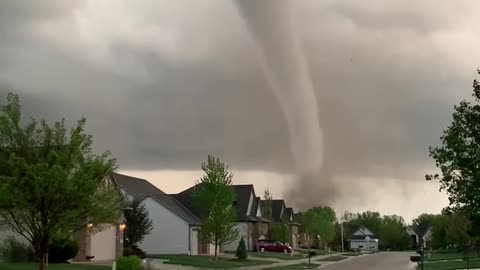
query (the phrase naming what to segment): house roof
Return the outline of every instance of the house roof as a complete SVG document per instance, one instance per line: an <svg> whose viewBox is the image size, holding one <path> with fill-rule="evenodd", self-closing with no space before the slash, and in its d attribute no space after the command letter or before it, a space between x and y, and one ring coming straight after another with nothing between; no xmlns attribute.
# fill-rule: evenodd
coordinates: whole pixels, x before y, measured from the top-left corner
<svg viewBox="0 0 480 270"><path fill-rule="evenodd" d="M426 222L416 225L412 225L412 228L415 233L420 237L422 237L427 233L431 226L431 224Z"/></svg>
<svg viewBox="0 0 480 270"><path fill-rule="evenodd" d="M159 193L162 194L166 194L151 183L144 179L138 178L117 173L112 173L112 177L125 192L131 196L139 199L143 197L148 194L155 194Z"/></svg>
<svg viewBox="0 0 480 270"><path fill-rule="evenodd" d="M361 226L355 225L350 228L355 230L352 231L352 235L349 238L349 239L354 240L359 240L364 239L368 236L371 239L377 239L379 238L369 231L365 226ZM366 230L371 233L364 234L363 232L361 235L354 235L358 232L362 230L362 229Z"/></svg>
<svg viewBox="0 0 480 270"><path fill-rule="evenodd" d="M282 220L283 214L282 209L286 208L285 207L285 201L283 200L272 200L272 220L275 222L281 222Z"/></svg>
<svg viewBox="0 0 480 270"><path fill-rule="evenodd" d="M254 187L250 184L251 185L232 185L232 190L234 194L234 203L236 210L236 221L245 221L256 222L260 220L256 216L255 199L252 205L252 210L250 214L247 214L250 200L250 196L252 193L255 197ZM192 196L195 189L198 185L198 184L181 192L177 194L172 194L172 196L197 216L201 216L200 210L192 201Z"/></svg>
<svg viewBox="0 0 480 270"><path fill-rule="evenodd" d="M147 196L152 198L163 205L175 214L180 217L186 221L190 224L200 224L200 221L197 216L191 212L184 206L173 197L166 194L158 188L149 182L147 180L116 173L112 173L112 176L116 183L129 195L137 199L144 200Z"/></svg>
<svg viewBox="0 0 480 270"><path fill-rule="evenodd" d="M200 225L201 221L192 213L185 207L180 203L173 197L169 195L157 193L158 194L147 194L142 200L146 199L148 196L164 206L191 225Z"/></svg>

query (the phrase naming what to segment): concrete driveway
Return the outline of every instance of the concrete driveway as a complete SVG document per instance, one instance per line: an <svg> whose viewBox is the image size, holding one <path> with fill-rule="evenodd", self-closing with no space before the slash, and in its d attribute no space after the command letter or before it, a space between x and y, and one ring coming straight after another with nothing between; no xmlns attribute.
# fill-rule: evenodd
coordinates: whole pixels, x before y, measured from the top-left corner
<svg viewBox="0 0 480 270"><path fill-rule="evenodd" d="M384 252L365 256L359 256L346 261L324 266L319 269L325 270L391 270L412 270L416 268L416 264L410 262L410 257L414 253L404 252Z"/></svg>

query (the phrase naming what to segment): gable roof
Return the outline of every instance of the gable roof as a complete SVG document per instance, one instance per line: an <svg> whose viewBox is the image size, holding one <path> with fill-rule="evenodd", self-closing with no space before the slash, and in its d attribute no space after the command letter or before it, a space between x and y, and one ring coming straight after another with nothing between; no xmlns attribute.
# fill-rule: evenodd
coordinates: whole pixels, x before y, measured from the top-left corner
<svg viewBox="0 0 480 270"><path fill-rule="evenodd" d="M236 209L236 221L260 221L256 216L256 207L254 187L251 183L250 185L232 185L231 187L234 194L234 205ZM172 194L172 196L186 207L186 208L199 217L201 216L200 209L193 204L192 200L192 196L196 187L200 184L198 184L177 194ZM248 212L249 204L251 195L253 195L254 199L252 203L252 209L250 215Z"/></svg>
<svg viewBox="0 0 480 270"><path fill-rule="evenodd" d="M200 224L200 220L184 206L173 197L166 194L161 190L149 182L147 180L116 173L112 173L111 176L114 181L118 184L120 188L128 194L136 199L144 200L146 197L150 197L159 203L163 205L175 214L180 217L186 221L190 224Z"/></svg>
<svg viewBox="0 0 480 270"><path fill-rule="evenodd" d="M147 198L151 198L165 207L184 220L191 225L199 225L202 223L201 222L198 217L197 217L186 208L173 197L169 195L157 193L158 194L147 194L142 200L141 198L142 201L146 199Z"/></svg>
<svg viewBox="0 0 480 270"><path fill-rule="evenodd" d="M353 232L351 236L350 235L350 239L355 240L364 239L368 236L371 239L378 239L369 229L364 226L358 226Z"/></svg>
<svg viewBox="0 0 480 270"><path fill-rule="evenodd" d="M275 222L281 222L285 211L283 211L285 208L285 201L283 200L272 200L272 220Z"/></svg>
<svg viewBox="0 0 480 270"><path fill-rule="evenodd" d="M156 193L166 194L151 183L144 179L138 178L117 173L112 173L111 175L114 180L120 187L122 189L129 195L135 198L139 199L143 197L148 194L158 194Z"/></svg>

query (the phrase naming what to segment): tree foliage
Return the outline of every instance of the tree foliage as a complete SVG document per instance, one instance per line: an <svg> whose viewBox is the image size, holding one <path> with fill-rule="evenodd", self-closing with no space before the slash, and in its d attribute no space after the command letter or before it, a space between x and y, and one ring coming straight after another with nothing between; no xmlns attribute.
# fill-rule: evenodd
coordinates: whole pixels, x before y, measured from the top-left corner
<svg viewBox="0 0 480 270"><path fill-rule="evenodd" d="M274 238L275 236L275 224L273 223L272 212L272 202L273 198L268 189L265 189L264 194L263 200L261 200L263 215L266 219L270 220L271 222L268 226L268 231L267 233L269 238Z"/></svg>
<svg viewBox="0 0 480 270"><path fill-rule="evenodd" d="M403 218L399 216L395 215L383 216L381 224L379 230L378 236L380 240L380 244L381 248L385 249L396 250L404 250L408 248L409 237L406 231L406 226Z"/></svg>
<svg viewBox="0 0 480 270"><path fill-rule="evenodd" d="M128 248L138 247L138 244L142 242L146 236L150 234L153 227L152 221L149 217L148 210L144 207L139 200L133 200L129 205L130 209L127 211L125 211L126 227L124 234L125 240L124 246Z"/></svg>
<svg viewBox="0 0 480 270"><path fill-rule="evenodd" d="M206 163L202 163L202 168L204 175L200 180L196 187L194 196L197 204L200 208L202 220L202 236L204 240L214 244L215 248L215 260L217 257L217 252L219 246L233 242L238 238L239 232L235 225L236 210L233 205L234 199L234 194L231 187L233 175L229 170L227 166L217 158L209 155Z"/></svg>
<svg viewBox="0 0 480 270"><path fill-rule="evenodd" d="M322 246L326 247L335 237L335 227L336 217L335 213L333 209L327 206L321 207L313 207L308 210L304 213L298 212L296 218L302 225L300 229L308 235L312 241L315 240L319 245L317 246Z"/></svg>
<svg viewBox="0 0 480 270"><path fill-rule="evenodd" d="M121 204L118 192L114 186L104 181L106 175L111 172L115 164L107 151L99 156L92 153L92 137L84 132L85 121L84 117L68 133L64 120L50 125L45 121L38 122L33 118L26 122L22 122L20 101L18 96L10 93L7 98L7 104L0 109L0 217L17 232L31 243L40 262L39 269L44 269L46 254L52 239L58 239L70 235L74 232L84 228L88 223L99 224L117 221Z"/></svg>
<svg viewBox="0 0 480 270"><path fill-rule="evenodd" d="M279 222L281 223L274 224L273 231L273 238L276 240L285 244L290 242L291 236L291 230L289 225L285 222Z"/></svg>
<svg viewBox="0 0 480 270"><path fill-rule="evenodd" d="M239 244L236 251L235 255L239 260L243 260L247 259L248 255L248 254L244 238L242 236L239 242Z"/></svg>
<svg viewBox="0 0 480 270"><path fill-rule="evenodd" d="M441 189L447 192L451 208L468 213L470 219L475 222L476 227L480 225L480 196L478 196L480 188L480 90L480 85L478 81L474 79L473 86L473 100L464 100L454 107L453 118L452 122L443 133L440 146L429 148L430 155L435 161L437 166L440 170L442 174L430 174L426 175L426 180L438 180L441 185Z"/></svg>

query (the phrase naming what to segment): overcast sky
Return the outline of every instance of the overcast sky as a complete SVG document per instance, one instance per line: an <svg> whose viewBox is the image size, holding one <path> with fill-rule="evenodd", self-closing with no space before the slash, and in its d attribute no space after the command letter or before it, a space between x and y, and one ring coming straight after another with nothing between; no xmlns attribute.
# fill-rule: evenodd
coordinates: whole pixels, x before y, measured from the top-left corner
<svg viewBox="0 0 480 270"><path fill-rule="evenodd" d="M200 164L209 153L221 157L236 172L235 183L255 183L259 195L268 187L278 197L285 197L296 209L318 204L330 204L340 211L369 209L401 214L409 219L422 212L440 210L448 202L434 183L426 183L423 176L434 169L434 164L428 156L427 146L437 144L442 131L449 124L453 105L470 96L471 85L480 62L478 47L480 40L480 19L473 13L480 8L479 1L360 1L320 0L296 1L297 29L309 67L319 105L319 117L324 139L324 163L320 174L300 183L293 175L288 133L285 119L264 75L245 26L234 3L226 0L192 1L143 0L135 1L111 0L71 1L57 0L29 1L3 0L0 4L0 96L11 90L20 93L26 114L53 120L65 117L71 122L86 115L89 132L94 135L96 150L109 149L118 159L120 171L146 177L167 192L177 192L195 182L200 176Z"/></svg>

